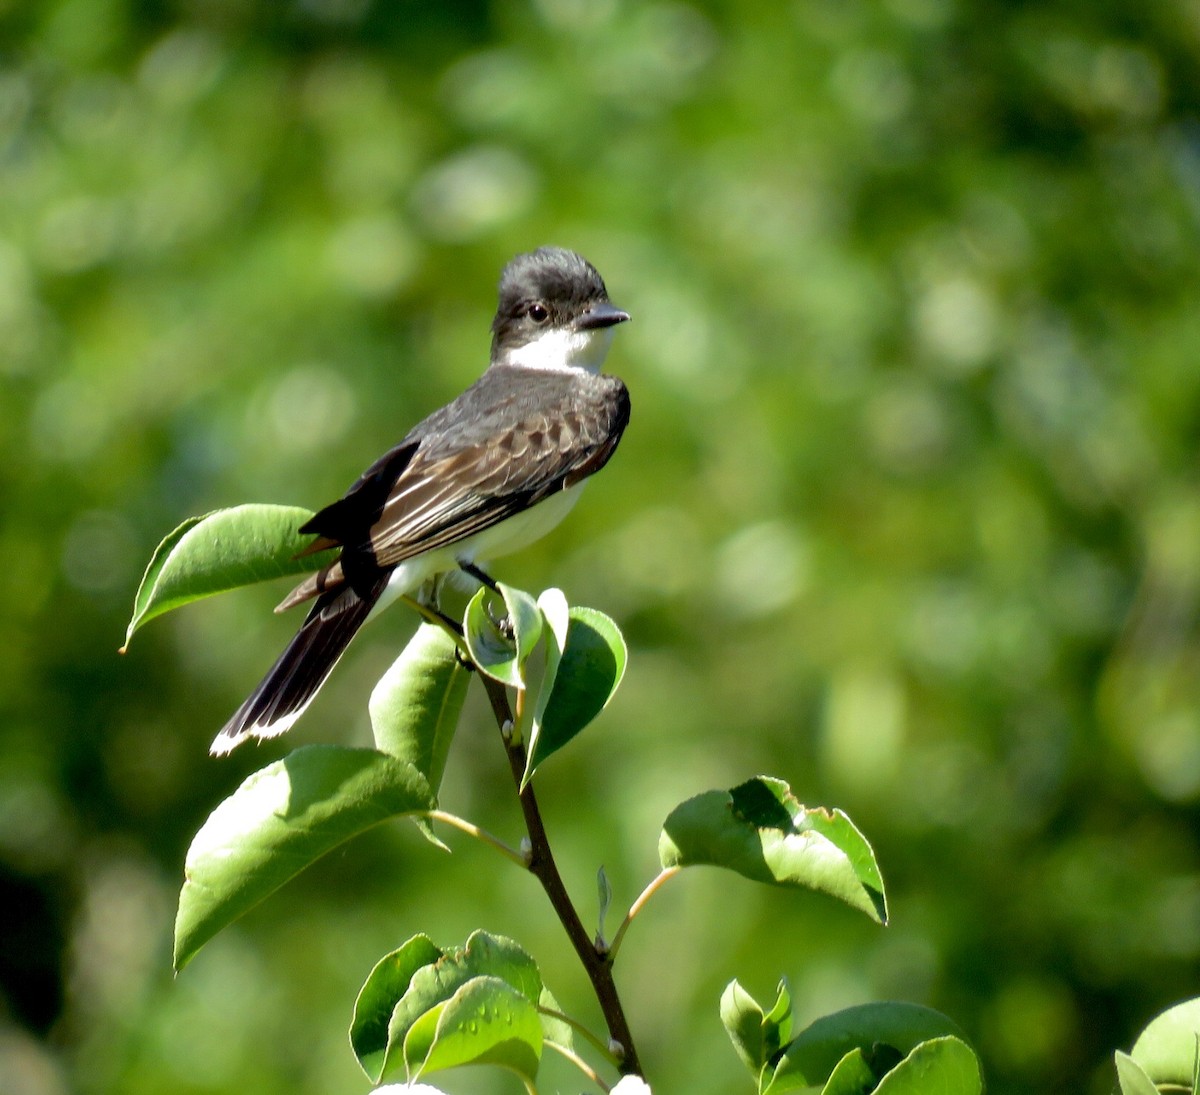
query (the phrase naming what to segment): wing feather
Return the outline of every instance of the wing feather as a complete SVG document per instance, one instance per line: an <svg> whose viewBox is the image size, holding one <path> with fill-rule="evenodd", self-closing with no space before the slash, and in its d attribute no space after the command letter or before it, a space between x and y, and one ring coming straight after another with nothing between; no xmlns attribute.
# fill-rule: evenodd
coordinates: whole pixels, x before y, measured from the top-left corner
<svg viewBox="0 0 1200 1095"><path fill-rule="evenodd" d="M574 486L604 466L617 447L629 418L629 397L623 382L614 377L541 374L512 383L511 369L491 369L460 397L419 424L395 447L364 472L343 498L319 512L301 530L318 534L321 546L343 546L339 560L299 584L279 606L278 611L347 583L366 597L382 572L422 553L446 547L483 531L560 491Z"/></svg>
<svg viewBox="0 0 1200 1095"><path fill-rule="evenodd" d="M616 447L628 418L628 397L621 382L602 377L612 384L601 398L527 410L486 443L477 442L451 447L444 444L420 450L409 460L363 541L353 546L371 552L378 566L390 567L423 552L448 545L482 531L559 491L575 485L604 465Z"/></svg>

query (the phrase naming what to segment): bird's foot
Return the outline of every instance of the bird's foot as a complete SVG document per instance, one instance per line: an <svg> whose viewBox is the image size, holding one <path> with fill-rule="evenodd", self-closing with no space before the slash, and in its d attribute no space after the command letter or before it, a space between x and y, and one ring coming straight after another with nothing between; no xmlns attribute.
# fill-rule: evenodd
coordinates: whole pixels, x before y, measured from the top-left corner
<svg viewBox="0 0 1200 1095"><path fill-rule="evenodd" d="M458 566L465 573L489 589L493 593L500 594L498 583L493 579L481 568L472 562L459 561ZM514 638L515 632L514 624L508 614L498 619L489 606L488 611L489 618L498 631L506 640L510 641Z"/></svg>

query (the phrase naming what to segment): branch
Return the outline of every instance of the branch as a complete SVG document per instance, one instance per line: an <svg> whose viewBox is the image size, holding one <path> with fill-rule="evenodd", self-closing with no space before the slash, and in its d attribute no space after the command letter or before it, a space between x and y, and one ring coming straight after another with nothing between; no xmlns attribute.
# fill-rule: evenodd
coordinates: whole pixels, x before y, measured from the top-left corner
<svg viewBox="0 0 1200 1095"><path fill-rule="evenodd" d="M528 869L537 877L566 932L593 986L612 1039L621 1049L620 1072L642 1076L642 1070L633 1039L613 978L611 955L597 951L567 892L552 853L532 784L521 787L527 757L524 743L512 741L505 728L515 726L515 720L505 688L500 682L479 673L498 725L501 729L509 764L518 793L531 845L531 853Z"/></svg>

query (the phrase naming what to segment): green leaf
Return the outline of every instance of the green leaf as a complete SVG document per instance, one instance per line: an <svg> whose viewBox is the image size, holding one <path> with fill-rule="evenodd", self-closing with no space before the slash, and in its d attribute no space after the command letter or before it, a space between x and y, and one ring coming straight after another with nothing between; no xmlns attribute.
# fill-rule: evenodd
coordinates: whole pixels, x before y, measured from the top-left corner
<svg viewBox="0 0 1200 1095"><path fill-rule="evenodd" d="M764 1019L764 1047L769 1060L791 1039L793 1014L789 986L785 977L778 984L776 1001Z"/></svg>
<svg viewBox="0 0 1200 1095"><path fill-rule="evenodd" d="M389 1022L387 1050L380 1078L392 1078L412 1063L409 1046L426 1046L418 1052L423 1060L435 1034L436 1021L428 1018L429 1014L439 1008L473 978L483 976L499 979L526 998L531 1005L536 1005L542 993L541 979L534 960L518 944L507 938L478 931L471 935L463 948L444 952L438 960L414 972L406 989L395 1002Z"/></svg>
<svg viewBox="0 0 1200 1095"><path fill-rule="evenodd" d="M788 886L801 886L827 893L885 924L887 915L883 882L870 845L843 812L801 806L782 780L758 777L728 791L710 791L688 800L671 812L664 825L659 844L660 860L664 867L706 864L727 868L755 881Z"/></svg>
<svg viewBox="0 0 1200 1095"><path fill-rule="evenodd" d="M492 1064L506 1067L531 1080L536 1076L543 1045L541 1020L535 1005L522 993L497 977L479 976L471 979L458 989L448 1001L431 1010L429 1016L436 1016L436 1022L430 1038L427 1021L414 1025L405 1041L404 1054L411 1078L427 1072L473 1064Z"/></svg>
<svg viewBox="0 0 1200 1095"><path fill-rule="evenodd" d="M818 1019L798 1035L785 1049L763 1089L763 1095L779 1095L783 1092L808 1087L819 1087L825 1084L840 1061L854 1049L859 1048L877 1076L893 1061L901 1059L920 1043L948 1035L965 1043L965 1036L953 1022L939 1012L919 1005L901 1002L885 1002L855 1006ZM880 1058L885 1055L888 1062L880 1068Z"/></svg>
<svg viewBox="0 0 1200 1095"><path fill-rule="evenodd" d="M377 751L323 745L303 747L254 774L212 812L188 850L175 928L175 967L180 970L207 940L332 848L387 818L429 809L434 799L425 780L410 764Z"/></svg>
<svg viewBox="0 0 1200 1095"><path fill-rule="evenodd" d="M739 1056L753 1075L759 1079L764 1068L775 1056L790 1037L792 1015L790 994L786 979L779 981L776 1000L769 1013L764 1013L762 1007L735 979L726 988L722 995L720 1008L721 1018Z"/></svg>
<svg viewBox="0 0 1200 1095"><path fill-rule="evenodd" d="M605 923L613 896L612 886L605 869L602 864L597 871L598 923L597 939L605 939Z"/></svg>
<svg viewBox="0 0 1200 1095"><path fill-rule="evenodd" d="M1200 997L1182 1002L1159 1014L1144 1030L1138 1038L1129 1055L1156 1085L1175 1085L1191 1089L1197 1058L1197 1040L1200 1036Z"/></svg>
<svg viewBox="0 0 1200 1095"><path fill-rule="evenodd" d="M1121 1095L1159 1095L1159 1089L1135 1059L1117 1050L1115 1054L1115 1063Z"/></svg>
<svg viewBox="0 0 1200 1095"><path fill-rule="evenodd" d="M879 1081L874 1072L867 1063L862 1050L856 1047L838 1062L822 1090L822 1095L870 1095Z"/></svg>
<svg viewBox="0 0 1200 1095"><path fill-rule="evenodd" d="M543 633L544 666L536 702L524 704L518 726L519 740L527 741L534 747L539 731L538 726L553 689L567 640L570 624L570 609L564 594L558 588L550 588L540 593L537 602L543 621Z"/></svg>
<svg viewBox="0 0 1200 1095"><path fill-rule="evenodd" d="M720 999L720 1018L739 1057L754 1076L758 1076L769 1055L763 1051L763 1028L765 1016L761 1007L735 978L726 987Z"/></svg>
<svg viewBox="0 0 1200 1095"><path fill-rule="evenodd" d="M302 508L252 503L187 519L157 546L136 593L133 613L126 633L126 647L136 630L150 620L166 612L205 597L280 576L300 574L315 570L336 558L336 549L297 558L314 537L297 533L298 528L313 516L311 511Z"/></svg>
<svg viewBox="0 0 1200 1095"><path fill-rule="evenodd" d="M407 991L416 971L441 959L443 952L426 935L417 935L380 960L372 970L357 997L349 1036L352 1048L361 1067L373 1084L381 1078L388 1042L388 1030L395 1005Z"/></svg>
<svg viewBox="0 0 1200 1095"><path fill-rule="evenodd" d="M454 736L468 688L470 674L457 656L455 641L444 629L434 624L422 623L404 650L376 685L370 698L369 709L376 746L379 750L411 763L427 780L435 796L443 774L448 751Z"/></svg>
<svg viewBox="0 0 1200 1095"><path fill-rule="evenodd" d="M538 766L572 739L590 723L608 703L620 684L627 664L627 650L622 636L614 621L597 610L573 606L569 611L569 621L565 643L551 683L543 685L529 746L528 759L522 783L527 783ZM550 632L557 634L552 623Z"/></svg>
<svg viewBox="0 0 1200 1095"><path fill-rule="evenodd" d="M525 664L536 645L542 630L542 615L532 597L523 591L498 583L498 589L505 605L508 623L512 631L511 637L502 633L488 612L488 604L493 595L486 587L481 588L469 602L464 615L464 634L472 659L480 670L506 686L518 689L525 689Z"/></svg>
<svg viewBox="0 0 1200 1095"><path fill-rule="evenodd" d="M388 1054L384 1069L385 1076L400 1075L411 1080L414 1073L428 1056L436 1040L438 1023L447 1002L443 1000L434 1004L426 1011L421 1013L407 1028L403 1040L399 1042L390 1042Z"/></svg>
<svg viewBox="0 0 1200 1095"><path fill-rule="evenodd" d="M875 1090L875 1095L980 1095L984 1087L978 1060L974 1052L964 1041L952 1036L942 1036L924 1042L913 1048L907 1056L884 1076Z"/></svg>

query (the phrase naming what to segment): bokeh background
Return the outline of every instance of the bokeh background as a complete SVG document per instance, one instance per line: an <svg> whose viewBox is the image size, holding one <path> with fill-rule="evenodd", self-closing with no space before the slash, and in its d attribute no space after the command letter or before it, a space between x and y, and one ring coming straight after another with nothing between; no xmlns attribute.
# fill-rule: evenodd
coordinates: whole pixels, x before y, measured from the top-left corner
<svg viewBox="0 0 1200 1095"><path fill-rule="evenodd" d="M248 589L154 622L117 658L139 574L157 540L186 516L249 500L319 506L482 368L498 270L514 252L552 241L588 254L635 322L620 331L609 364L633 389L634 419L618 456L552 538L499 568L504 579L535 590L553 584L618 618L632 647L629 676L609 712L540 776L544 807L570 885L588 910L602 862L623 908L655 872L658 825L681 798L764 771L788 779L803 801L844 807L874 843L890 888L893 924L885 930L819 896L775 891L702 869L675 881L634 926L617 972L655 1091L727 1095L750 1087L717 1021L718 993L734 975L761 997L787 976L801 1021L865 999L916 999L951 1014L981 1051L992 1093L1110 1091L1110 1056L1166 1005L1200 991L1200 467L1200 7L1190 0L1009 2L952 0L440 0L436 4L374 0L0 0L0 1089L20 1095L359 1093L368 1089L344 1042L355 991L377 957L419 930L452 945L478 925L515 936L534 952L563 1005L598 1023L581 976L534 883L462 837L442 856L406 826L388 826L339 851L213 942L177 980L169 972L171 921L186 843L212 807L284 743L210 760L206 745L296 625L270 614L280 588ZM289 741L368 742L366 696L414 625L400 610L370 627ZM501 751L476 696L457 740L442 801L514 841L521 835ZM517 1092L516 1080L479 1071L453 1081L456 1092ZM578 1091L584 1084L552 1062L543 1091Z"/></svg>

